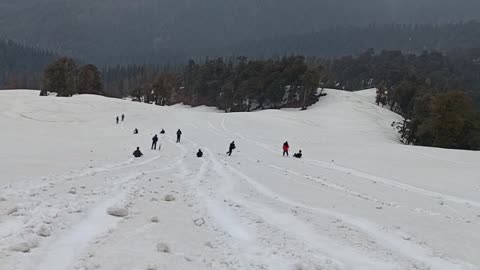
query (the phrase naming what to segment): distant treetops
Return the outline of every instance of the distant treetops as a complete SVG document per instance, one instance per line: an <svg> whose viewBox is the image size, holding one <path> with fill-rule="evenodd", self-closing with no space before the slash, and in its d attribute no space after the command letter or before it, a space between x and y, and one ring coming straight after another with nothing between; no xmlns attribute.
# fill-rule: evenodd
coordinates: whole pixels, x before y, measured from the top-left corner
<svg viewBox="0 0 480 270"><path fill-rule="evenodd" d="M45 68L42 83L42 89L40 95L44 96L51 92L57 94L57 96L68 97L77 94L91 94L104 95L101 75L96 66L90 64L78 67L74 60L70 58L63 57L50 64Z"/></svg>

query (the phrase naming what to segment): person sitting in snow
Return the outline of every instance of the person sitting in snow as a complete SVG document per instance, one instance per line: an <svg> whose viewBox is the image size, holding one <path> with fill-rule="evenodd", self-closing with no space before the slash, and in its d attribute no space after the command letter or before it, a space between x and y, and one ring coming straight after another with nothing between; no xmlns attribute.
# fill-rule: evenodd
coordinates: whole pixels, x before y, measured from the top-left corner
<svg viewBox="0 0 480 270"><path fill-rule="evenodd" d="M302 150L299 150L299 152L294 154L294 157L297 158L302 158Z"/></svg>
<svg viewBox="0 0 480 270"><path fill-rule="evenodd" d="M133 134L138 134L139 132L137 128L135 128L133 132Z"/></svg>
<svg viewBox="0 0 480 270"><path fill-rule="evenodd" d="M163 128L160 133L161 134L165 134L165 130Z"/></svg>
<svg viewBox="0 0 480 270"><path fill-rule="evenodd" d="M143 154L140 150L138 146L137 148L133 153L133 154L135 158L139 158L143 156Z"/></svg>
<svg viewBox="0 0 480 270"><path fill-rule="evenodd" d="M200 158L203 156L203 153L200 148L197 153L197 157Z"/></svg>

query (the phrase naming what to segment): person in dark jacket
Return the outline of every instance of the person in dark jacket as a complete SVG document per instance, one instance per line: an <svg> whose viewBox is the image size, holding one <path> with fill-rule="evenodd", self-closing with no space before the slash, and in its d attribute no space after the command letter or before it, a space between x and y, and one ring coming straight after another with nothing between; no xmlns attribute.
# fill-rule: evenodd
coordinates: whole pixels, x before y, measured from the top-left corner
<svg viewBox="0 0 480 270"><path fill-rule="evenodd" d="M119 124L119 117L117 115L116 120L116 124Z"/></svg>
<svg viewBox="0 0 480 270"><path fill-rule="evenodd" d="M151 148L152 150L156 150L157 147L158 137L156 134L152 139L152 144Z"/></svg>
<svg viewBox="0 0 480 270"><path fill-rule="evenodd" d="M178 130L177 133L177 141L175 142L180 143L182 132L179 128Z"/></svg>
<svg viewBox="0 0 480 270"><path fill-rule="evenodd" d="M140 150L138 146L137 148L133 153L133 154L135 158L139 158L143 156L143 154Z"/></svg>
<svg viewBox="0 0 480 270"><path fill-rule="evenodd" d="M299 150L299 152L294 154L294 157L297 158L302 158L302 150Z"/></svg>
<svg viewBox="0 0 480 270"><path fill-rule="evenodd" d="M138 134L139 132L137 128L135 128L133 132L133 134Z"/></svg>
<svg viewBox="0 0 480 270"><path fill-rule="evenodd" d="M121 121L123 122L125 119L125 115L123 113L121 116Z"/></svg>
<svg viewBox="0 0 480 270"><path fill-rule="evenodd" d="M165 134L165 130L163 128L160 133L161 134Z"/></svg>
<svg viewBox="0 0 480 270"><path fill-rule="evenodd" d="M230 157L234 149L236 149L235 143L233 140L229 147L229 151L227 153Z"/></svg>
<svg viewBox="0 0 480 270"><path fill-rule="evenodd" d="M288 158L289 154L288 152L289 150L289 146L288 142L285 142L283 145L283 156L287 156Z"/></svg>
<svg viewBox="0 0 480 270"><path fill-rule="evenodd" d="M196 155L197 155L198 159L199 158L203 157L203 153L201 149L199 149Z"/></svg>

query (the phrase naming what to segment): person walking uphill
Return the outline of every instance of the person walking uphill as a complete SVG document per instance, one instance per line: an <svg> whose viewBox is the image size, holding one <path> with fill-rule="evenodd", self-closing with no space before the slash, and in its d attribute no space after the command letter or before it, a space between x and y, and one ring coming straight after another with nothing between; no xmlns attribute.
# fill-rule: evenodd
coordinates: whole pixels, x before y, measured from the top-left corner
<svg viewBox="0 0 480 270"><path fill-rule="evenodd" d="M229 147L229 151L227 153L230 157L234 149L236 149L235 143L233 140Z"/></svg>
<svg viewBox="0 0 480 270"><path fill-rule="evenodd" d="M119 117L117 115L116 120L116 124L119 124Z"/></svg>
<svg viewBox="0 0 480 270"><path fill-rule="evenodd" d="M125 115L123 113L121 116L121 120L123 123L125 119Z"/></svg>
<svg viewBox="0 0 480 270"><path fill-rule="evenodd" d="M288 158L289 154L288 152L289 150L289 146L288 141L284 143L283 146L283 156L287 156Z"/></svg>
<svg viewBox="0 0 480 270"><path fill-rule="evenodd" d="M180 143L182 132L180 129L178 129L177 134L177 139L176 143Z"/></svg>
<svg viewBox="0 0 480 270"><path fill-rule="evenodd" d="M156 134L152 139L152 144L151 148L152 150L156 150L157 147L158 137Z"/></svg>

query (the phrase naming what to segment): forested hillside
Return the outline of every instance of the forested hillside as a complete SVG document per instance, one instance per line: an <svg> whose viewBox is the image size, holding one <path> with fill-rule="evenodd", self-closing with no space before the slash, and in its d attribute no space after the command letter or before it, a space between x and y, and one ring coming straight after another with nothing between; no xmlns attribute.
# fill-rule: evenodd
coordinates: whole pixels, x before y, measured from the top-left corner
<svg viewBox="0 0 480 270"><path fill-rule="evenodd" d="M434 50L444 52L480 47L480 23L475 21L456 23L438 24L397 24L377 25L373 24L366 27L360 26L340 26L316 32L302 33L292 35L247 41L236 44L227 48L224 52L257 57L270 57L275 55L294 54L301 54L306 56L327 57L335 57L349 55L357 55L369 49L373 49L377 51L386 50L400 50L406 53L420 53Z"/></svg>
<svg viewBox="0 0 480 270"><path fill-rule="evenodd" d="M14 89L18 88L39 89L41 76L44 67L55 58L54 54L45 50L40 49L18 44L8 40L0 40L0 89Z"/></svg>
<svg viewBox="0 0 480 270"><path fill-rule="evenodd" d="M194 1L188 0L145 0L139 1L123 0L109 1L87 0L82 1L70 0L3 0L0 4L0 35L19 41L41 46L97 64L140 63L160 64L167 61L178 61L183 62L198 55L206 55L212 57L231 55L256 56L266 50L256 50L256 46L248 47L255 50L247 55L244 50L222 49L246 40L262 40L271 38L272 42L266 42L269 48L283 55L282 44L275 41L278 37L297 35L294 39L300 43L310 44L310 34L337 27L346 27L357 26L362 28L370 24L382 25L391 23L408 24L429 24L434 25L464 20L479 19L480 2L476 0L362 0L304 0L300 1L282 0L207 0ZM327 45L336 46L345 40L336 41L331 29L321 36L320 56L328 55ZM369 47L358 43L359 38L347 40L350 47L344 48L339 54L360 52ZM294 53L308 55L309 51L296 51ZM386 47L378 49L402 49ZM333 42L328 41L331 37Z"/></svg>

